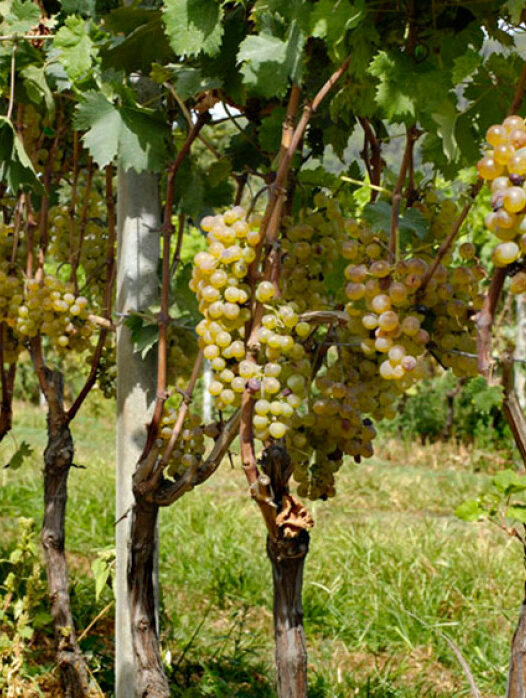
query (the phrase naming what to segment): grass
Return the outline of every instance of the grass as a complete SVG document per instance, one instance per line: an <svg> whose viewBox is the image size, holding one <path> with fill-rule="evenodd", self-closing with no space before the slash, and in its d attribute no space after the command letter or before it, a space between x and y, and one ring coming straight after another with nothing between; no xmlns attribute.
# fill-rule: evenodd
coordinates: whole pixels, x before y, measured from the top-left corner
<svg viewBox="0 0 526 698"><path fill-rule="evenodd" d="M522 596L524 573L519 546L499 531L483 524L466 524L455 519L451 513L461 501L478 493L489 479L488 471L502 467L499 454L479 454L451 445L418 446L384 442L377 447L378 456L360 466L346 465L340 474L337 497L329 503L317 502L311 507L316 521L305 571L304 606L309 659L309 697L346 698L353 696L380 698L437 698L470 696L468 684L445 636L456 644L468 662L484 698L493 698L504 693L509 644ZM175 697L274 697L272 656L271 575L266 558L263 524L247 493L242 472L225 462L216 477L163 512L160 518L163 650ZM87 467L71 471L67 537L76 620L81 631L106 607L106 611L82 640L93 672L107 697L112 695L112 617L111 592L108 588L96 603L90 565L98 551L112 546L114 511L113 425L111 419L80 416L73 427L77 452L75 463ZM16 517L29 516L39 521L42 513L41 455L44 417L38 409L25 408L14 434L19 443L23 438L35 447L34 455L17 471L0 471L0 522L5 533L0 548L14 546ZM59 695L49 685L52 663L33 668L45 696ZM15 446L8 438L0 447L1 462L7 462Z"/></svg>

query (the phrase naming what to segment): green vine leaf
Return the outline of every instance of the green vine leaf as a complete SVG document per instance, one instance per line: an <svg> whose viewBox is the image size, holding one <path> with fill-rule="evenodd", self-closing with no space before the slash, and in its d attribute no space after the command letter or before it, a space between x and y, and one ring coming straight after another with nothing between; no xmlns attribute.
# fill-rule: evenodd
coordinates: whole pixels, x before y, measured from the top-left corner
<svg viewBox="0 0 526 698"><path fill-rule="evenodd" d="M118 106L108 101L104 95L94 92L89 92L78 106L74 126L78 130L86 130L82 140L99 167L104 167L117 159L125 170L133 169L137 172L162 170L166 162L166 141L168 133L165 123L156 117L153 111L136 107Z"/></svg>
<svg viewBox="0 0 526 698"><path fill-rule="evenodd" d="M54 47L60 51L60 60L63 65L68 75L72 80L76 80L89 71L92 65L92 59L96 54L96 50L93 42L89 35L89 26L83 18L76 16L71 16L66 19L64 26L59 29L55 38Z"/></svg>
<svg viewBox="0 0 526 698"><path fill-rule="evenodd" d="M189 56L196 55L202 52L208 55L213 56L219 52L223 33L222 21L223 11L220 3L215 0L166 0L163 12L163 17L170 44L176 54Z"/></svg>
<svg viewBox="0 0 526 698"><path fill-rule="evenodd" d="M8 463L4 467L15 471L19 469L23 464L24 460L28 457L33 453L33 449L26 441L22 441L20 445L13 455Z"/></svg>
<svg viewBox="0 0 526 698"><path fill-rule="evenodd" d="M480 506L478 500L470 499L459 505L455 511L455 516L460 519L467 522L473 522L485 517L486 513Z"/></svg>

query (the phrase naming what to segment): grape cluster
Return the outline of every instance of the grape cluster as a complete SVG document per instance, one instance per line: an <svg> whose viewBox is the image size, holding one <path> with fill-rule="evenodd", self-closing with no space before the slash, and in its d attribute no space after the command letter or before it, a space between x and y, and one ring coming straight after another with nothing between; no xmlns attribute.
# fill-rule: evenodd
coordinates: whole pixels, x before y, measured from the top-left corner
<svg viewBox="0 0 526 698"><path fill-rule="evenodd" d="M299 322L298 314L292 305L276 301L274 285L268 281L261 281L255 289L254 298L268 310L263 316L257 339L261 347L261 363L246 359L245 340L245 324L251 319L249 286L245 283L249 266L256 258L256 247L260 240L259 219L247 221L243 208L237 207L224 214L203 219L200 226L207 232L208 252L197 252L190 288L196 292L204 318L196 327L205 356L211 363L214 374L209 389L219 410L239 405L248 381L256 399L253 424L256 438L283 438L287 428L287 421L300 403L305 390L305 374L304 349L295 339L310 330L307 324Z"/></svg>
<svg viewBox="0 0 526 698"><path fill-rule="evenodd" d="M441 353L456 351L469 353L475 350L475 328L471 318L482 298L478 292L478 284L483 275L475 260L473 244L465 243L461 246L460 257L466 261L463 265L451 266L452 255L446 260L447 266L439 265L430 279L426 277L432 257L428 255L413 256L392 265L384 258L378 257L376 248L371 258L370 232L365 225L359 232L359 244L344 243L342 253L350 262L345 269L347 305L346 310L349 317L349 326L364 355L375 360L380 356L379 375L386 380L402 381L401 385L405 390L410 383L419 358L434 347ZM443 362L471 375L474 364L465 357L450 354ZM379 248L383 234L377 234Z"/></svg>
<svg viewBox="0 0 526 698"><path fill-rule="evenodd" d="M244 338L245 324L252 316L248 305L250 290L245 281L248 271L248 265L256 259L256 246L260 239L257 222L251 223L246 220L244 210L239 206L221 215L202 218L201 227L207 233L208 251L198 252L195 257L190 289L196 293L203 319L196 327L200 345L204 350L204 355L211 363L215 376L210 386L210 392L216 399L216 404L219 410L231 405L238 406L248 378L252 377L252 367L244 360L245 354Z"/></svg>
<svg viewBox="0 0 526 698"><path fill-rule="evenodd" d="M200 462L205 451L205 440L206 428L201 425L201 420L198 414L188 412L185 416L182 429L175 447L172 452L165 473L176 480L190 467L194 467ZM171 436L178 413L178 409L171 407L165 407L161 421L159 435L161 451L161 456Z"/></svg>
<svg viewBox="0 0 526 698"><path fill-rule="evenodd" d="M8 324L13 327L15 334L22 339L40 334L49 338L53 348L58 351L71 350L81 352L90 346L90 338L95 328L89 319L88 300L82 296L75 296L71 286L48 274L41 283L33 278L26 281L22 292L13 295L10 302Z"/></svg>
<svg viewBox="0 0 526 698"><path fill-rule="evenodd" d="M193 366L197 356L197 346L194 332L189 328L179 326L172 323L168 328L167 384L173 385L177 385L186 383L190 377Z"/></svg>
<svg viewBox="0 0 526 698"><path fill-rule="evenodd" d="M117 376L116 357L116 348L114 338L112 338L111 343L105 345L100 358L97 373L97 384L106 399L116 398L116 380ZM85 361L91 366L92 361L92 357L88 356Z"/></svg>
<svg viewBox="0 0 526 698"><path fill-rule="evenodd" d="M478 163L477 167L480 177L491 182L491 203L493 211L486 216L485 225L500 241L493 250L492 258L496 267L504 267L516 261L526 250L526 191L525 187L526 177L526 127L523 117L513 115L505 118L502 124L492 125L486 133L486 139L490 147ZM513 282L510 289L513 293L522 293L526 288L526 275L523 271Z"/></svg>
<svg viewBox="0 0 526 698"><path fill-rule="evenodd" d="M281 245L282 256L281 267L281 290L283 298L294 303L297 311L328 309L332 308L332 300L326 279L340 256L340 248L347 232L356 226L355 220L343 218L338 201L327 197L321 193L317 193L314 198L315 210L308 209L300 211L297 222L286 220Z"/></svg>
<svg viewBox="0 0 526 698"><path fill-rule="evenodd" d="M48 252L59 264L76 264L83 274L83 284L87 286L94 295L102 294L106 280L106 261L108 232L105 224L106 216L105 200L100 189L93 185L86 202L84 202L87 183L81 175L77 187L78 208L82 208L87 202L87 208L84 222L76 215L71 229L70 216L68 202L72 194L70 184L63 184L59 193L59 204L49 210L49 239ZM100 184L95 177L95 184Z"/></svg>

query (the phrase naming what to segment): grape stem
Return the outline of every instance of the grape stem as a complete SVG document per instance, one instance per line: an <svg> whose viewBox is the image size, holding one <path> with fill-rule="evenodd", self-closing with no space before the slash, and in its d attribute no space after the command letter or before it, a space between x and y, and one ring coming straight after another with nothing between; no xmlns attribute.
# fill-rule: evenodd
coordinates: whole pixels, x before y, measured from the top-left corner
<svg viewBox="0 0 526 698"><path fill-rule="evenodd" d="M79 172L79 136L78 131L74 131L73 136L73 160L72 165L73 175L71 189L71 196L68 211L69 216L68 233L68 237L70 272L70 282L73 282L75 295L78 295L78 290L77 269L75 264L73 247L75 222L77 191Z"/></svg>
<svg viewBox="0 0 526 698"><path fill-rule="evenodd" d="M405 148L399 173L392 196L392 201L390 227L388 260L391 265L398 261L399 251L399 221L403 187L412 154L413 146L419 134L415 126L411 126L407 131Z"/></svg>
<svg viewBox="0 0 526 698"><path fill-rule="evenodd" d="M522 103L524 95L524 91L526 86L526 62L525 60L521 73L516 89L515 93L509 108L508 115L514 115L519 109Z"/></svg>
<svg viewBox="0 0 526 698"><path fill-rule="evenodd" d="M10 364L6 373L4 362L4 341L6 326L3 322L0 325L0 374L1 386L0 423L0 442L11 429L12 425L12 403L14 390L14 382L16 373L17 363Z"/></svg>
<svg viewBox="0 0 526 698"><path fill-rule="evenodd" d="M423 294L429 282L435 273L439 265L454 241L458 234L475 200L483 185L483 180L479 179L471 189L470 198L455 221L448 235L441 245L437 254L428 270L424 276L422 283L419 290L419 294Z"/></svg>
<svg viewBox="0 0 526 698"><path fill-rule="evenodd" d="M394 193L384 187L369 182L356 179L343 175L339 177L343 181L358 185L362 187L366 187L376 192L385 194L392 198ZM376 197L371 196L371 202L373 202Z"/></svg>
<svg viewBox="0 0 526 698"><path fill-rule="evenodd" d="M380 185L383 162L381 155L381 141L377 139L369 119L365 117L358 118L364 132L364 144L363 149L360 154L366 167L371 182L370 186L371 190L370 200L372 204L377 199L377 192L385 192L392 196L391 192L383 189ZM357 182L349 178L341 177L346 181ZM369 156L369 147L371 153Z"/></svg>
<svg viewBox="0 0 526 698"><path fill-rule="evenodd" d="M523 461L526 465L526 421L515 390L514 367L514 358L510 352L504 352L501 360L502 372L502 385L504 394L503 405L503 410L512 431L516 445L521 455Z"/></svg>
<svg viewBox="0 0 526 698"><path fill-rule="evenodd" d="M203 351L201 348L194 363L191 376L186 390L183 394L183 400L181 405L169 439L154 478L157 481L170 460L173 450L179 438L188 409L191 402L196 383L199 376L203 360Z"/></svg>
<svg viewBox="0 0 526 698"><path fill-rule="evenodd" d="M106 263L106 272L104 296L103 319L111 325L112 299L113 288L115 277L115 254L116 232L115 200L113 192L113 165L108 165L105 170L106 207L108 215L108 233ZM103 325L93 354L89 374L83 387L67 413L67 423L73 420L93 386L96 379L102 354L106 341L109 328Z"/></svg>
<svg viewBox="0 0 526 698"><path fill-rule="evenodd" d="M218 468L229 449L231 444L238 434L241 410L237 409L230 419L224 424L217 438L213 447L205 461L188 470L176 481L161 480L159 486L153 494L153 502L159 506L169 506L191 489L206 481Z"/></svg>
<svg viewBox="0 0 526 698"><path fill-rule="evenodd" d="M88 162L88 166L85 193L80 217L79 228L79 239L77 249L73 257L72 270L72 275L75 280L77 277L77 272L80 261L86 228L88 219L89 201L91 193L94 166L93 165L93 160L90 155Z"/></svg>
<svg viewBox="0 0 526 698"><path fill-rule="evenodd" d="M299 321L307 322L309 323L318 325L327 323L332 325L336 323L343 324L347 324L349 320L347 313L343 311L334 311L320 310L318 311L309 311L304 313L299 316Z"/></svg>
<svg viewBox="0 0 526 698"><path fill-rule="evenodd" d="M479 373L487 379L489 378L491 343L491 330L493 325L495 313L507 274L507 267L497 268L491 281L489 289L484 299L483 307L475 317L475 321L477 333L477 341L478 367Z"/></svg>
<svg viewBox="0 0 526 698"><path fill-rule="evenodd" d="M12 120L13 108L14 110L15 87L16 60L17 41L15 38L15 42L12 49L11 61L10 76L10 89L8 107L6 116L8 120Z"/></svg>
<svg viewBox="0 0 526 698"><path fill-rule="evenodd" d="M208 111L199 114L197 120L188 134L171 168L168 180L162 232L163 242L162 272L161 309L159 316L159 332L156 400L152 419L148 427L147 438L134 479L135 485L149 478L152 473L153 464L146 460L157 436L166 397L167 355L167 331L170 320L169 311L170 265L170 244L173 231L172 214L174 199L175 180L180 167L204 125L211 119ZM142 464L149 467L141 467Z"/></svg>

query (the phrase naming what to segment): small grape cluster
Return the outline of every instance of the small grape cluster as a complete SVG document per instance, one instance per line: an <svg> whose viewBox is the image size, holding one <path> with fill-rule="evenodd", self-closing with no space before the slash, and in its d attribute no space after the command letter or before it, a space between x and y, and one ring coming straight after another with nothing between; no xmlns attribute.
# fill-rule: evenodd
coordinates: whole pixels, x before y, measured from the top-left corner
<svg viewBox="0 0 526 698"><path fill-rule="evenodd" d="M205 449L205 442L206 428L201 425L201 419L199 415L191 412L187 412L184 419L182 429L177 442L168 462L165 473L174 479L180 477L188 468L196 466L202 459ZM162 455L172 434L173 428L178 416L178 409L171 407L165 407L161 421L159 436Z"/></svg>
<svg viewBox="0 0 526 698"><path fill-rule="evenodd" d="M504 267L514 262L526 252L526 127L523 117L513 115L505 118L502 124L493 125L487 130L486 139L490 147L477 165L479 176L483 179L491 182L491 203L493 211L486 216L485 225L500 241L493 250L492 258L496 267ZM523 293L526 289L526 273L520 271L513 280L510 289L513 293Z"/></svg>
<svg viewBox="0 0 526 698"><path fill-rule="evenodd" d="M190 377L193 366L197 356L197 345L194 332L189 328L178 326L174 324L170 324L168 328L167 382L171 385L177 385L186 383Z"/></svg>
<svg viewBox="0 0 526 698"><path fill-rule="evenodd" d="M110 340L111 343L104 346L99 362L97 373L97 384L103 395L107 399L116 397L116 380L117 376L116 357L116 349L115 342ZM92 361L92 357L88 356L85 361L91 366Z"/></svg>
<svg viewBox="0 0 526 698"><path fill-rule="evenodd" d="M349 455L358 460L362 457L369 457L373 454L372 441L376 433L370 420L363 417L357 405L356 395L351 382L342 380L332 380L330 368L326 374L317 378L315 384L317 395L310 403L305 414L295 414L291 421L291 429L287 437L287 446L295 457L294 479L299 483L298 493L302 496L308 496L312 499L331 497L335 495L334 473L338 471L343 462L344 455Z"/></svg>
<svg viewBox="0 0 526 698"><path fill-rule="evenodd" d="M75 296L72 287L55 277L49 275L44 278L42 283L34 279L26 280L23 291L12 296L9 308L8 324L13 327L15 334L22 338L33 337L39 334L49 337L53 348L59 351L70 350L81 352L90 346L89 340L95 328L89 319L88 300L82 296Z"/></svg>
<svg viewBox="0 0 526 698"><path fill-rule="evenodd" d="M67 264L76 264L83 272L85 281L91 290L103 291L105 284L107 245L108 232L104 222L106 218L105 200L101 192L95 186L91 190L88 197L84 224L77 214L73 220L73 230L69 230L71 225L68 201L71 196L71 189L69 185L64 185L59 193L60 204L51 208L49 212L49 254L60 263ZM85 193L87 184L81 176L78 183L79 208L84 206L82 199Z"/></svg>

